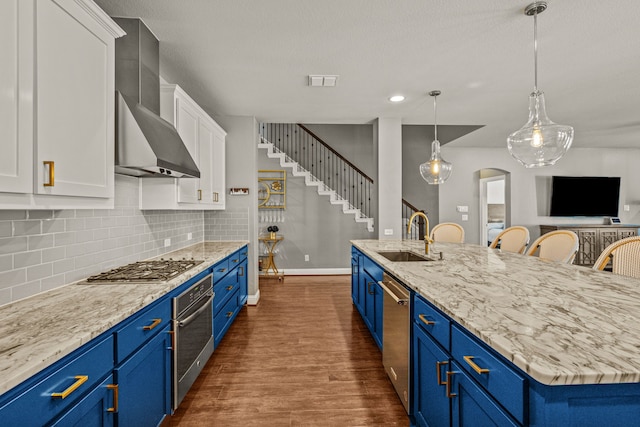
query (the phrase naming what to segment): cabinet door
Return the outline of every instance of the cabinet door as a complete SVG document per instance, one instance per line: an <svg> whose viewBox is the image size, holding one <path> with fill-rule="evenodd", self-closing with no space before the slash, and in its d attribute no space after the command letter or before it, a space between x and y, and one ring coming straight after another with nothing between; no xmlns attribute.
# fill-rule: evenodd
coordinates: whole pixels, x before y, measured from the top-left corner
<svg viewBox="0 0 640 427"><path fill-rule="evenodd" d="M199 126L198 111L188 102L176 95L175 100L175 127L196 164L200 162L199 151L198 136ZM178 194L178 202L183 203L198 203L198 199L199 179L193 178L178 178L179 185Z"/></svg>
<svg viewBox="0 0 640 427"><path fill-rule="evenodd" d="M248 263L246 259L237 267L237 274L239 286L239 292L240 304L243 305L247 302L248 296L248 288L247 267Z"/></svg>
<svg viewBox="0 0 640 427"><path fill-rule="evenodd" d="M113 197L114 183L114 58L114 39L74 0L47 0L36 2L35 71L35 86L36 111L35 140L36 152L35 173L36 179L35 194L80 196L106 198Z"/></svg>
<svg viewBox="0 0 640 427"><path fill-rule="evenodd" d="M0 65L0 124L0 141L2 141L2 154L0 158L0 192L32 193L32 175L33 151L31 146L32 132L30 125L32 119L33 103L33 61L30 56L29 41L33 37L30 29L33 25L33 4L22 0L14 0L0 2L0 52L4 52Z"/></svg>
<svg viewBox="0 0 640 427"><path fill-rule="evenodd" d="M226 133L219 128L214 130L213 139L212 168L212 188L214 204L217 209L224 209L226 205L225 192L226 181L225 178L225 168L226 162L225 158L226 148Z"/></svg>
<svg viewBox="0 0 640 427"><path fill-rule="evenodd" d="M506 412L502 407L498 404L458 366L456 362L452 362L452 371L455 374L450 377L452 382L451 387L455 396L451 397L452 427L485 426L494 426L498 427L509 426L520 426Z"/></svg>
<svg viewBox="0 0 640 427"><path fill-rule="evenodd" d="M579 241L579 249L574 264L583 265L593 265L600 254L600 246L599 242L598 229L572 229L578 235Z"/></svg>
<svg viewBox="0 0 640 427"><path fill-rule="evenodd" d="M154 427L160 424L166 414L170 414L171 406L171 336L167 327L115 370L115 378L119 388L119 406L117 416L117 421L120 426Z"/></svg>
<svg viewBox="0 0 640 427"><path fill-rule="evenodd" d="M351 261L351 270L352 268L351 277L351 290L352 300L355 305L359 305L359 276L358 255L353 253Z"/></svg>
<svg viewBox="0 0 640 427"><path fill-rule="evenodd" d="M365 281L364 282L365 300L364 305L365 317L365 321L375 341L379 348L382 348L382 328L383 292L376 280L371 277L368 273L364 272Z"/></svg>
<svg viewBox="0 0 640 427"><path fill-rule="evenodd" d="M216 198L213 192L213 165L214 133L213 126L206 120L200 117L198 134L199 156L198 165L201 175L199 181L199 191L198 195L200 203L204 205L214 205Z"/></svg>
<svg viewBox="0 0 640 427"><path fill-rule="evenodd" d="M116 406L116 391L113 385L113 376L111 375L91 392L84 397L61 417L53 422L52 426L107 427L114 425L114 421Z"/></svg>
<svg viewBox="0 0 640 427"><path fill-rule="evenodd" d="M450 411L450 403L446 393L446 372L449 368L450 359L448 354L444 352L436 342L431 338L418 326L414 324L413 329L414 333L413 342L413 411L417 425L425 427L449 427L451 418Z"/></svg>

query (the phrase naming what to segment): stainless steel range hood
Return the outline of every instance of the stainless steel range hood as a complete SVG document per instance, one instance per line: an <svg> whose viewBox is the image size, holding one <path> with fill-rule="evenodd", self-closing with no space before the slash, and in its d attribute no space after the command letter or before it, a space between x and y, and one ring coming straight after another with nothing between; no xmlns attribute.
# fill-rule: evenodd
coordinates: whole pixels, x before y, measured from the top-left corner
<svg viewBox="0 0 640 427"><path fill-rule="evenodd" d="M196 164L174 126L160 117L159 50L159 43L157 39L141 20L136 18L113 18L126 31L127 35L116 40L116 162L115 169L116 173L135 176L174 177L201 177Z"/></svg>

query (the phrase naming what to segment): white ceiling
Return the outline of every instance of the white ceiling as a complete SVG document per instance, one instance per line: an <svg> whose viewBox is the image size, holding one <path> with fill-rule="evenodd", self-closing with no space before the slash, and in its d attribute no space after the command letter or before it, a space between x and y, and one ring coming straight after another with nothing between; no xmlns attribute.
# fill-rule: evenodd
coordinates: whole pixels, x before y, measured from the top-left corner
<svg viewBox="0 0 640 427"><path fill-rule="evenodd" d="M433 103L427 92L438 88L443 93L438 99L438 125L487 125L451 143L458 146L505 146L507 134L521 127L527 120L528 95L533 87L533 18L524 16L525 0L117 0L95 0L111 16L141 17L160 40L161 74L167 81L181 85L209 114L254 116L260 121L318 123L368 123L378 117L400 117L405 124L433 124ZM539 88L545 92L549 117L554 121L575 127L574 147L640 147L640 0L597 1L593 0L548 0L549 8L538 17ZM307 86L308 74L339 74L337 87L321 88ZM393 104L387 99L395 93L407 96L403 103Z"/></svg>

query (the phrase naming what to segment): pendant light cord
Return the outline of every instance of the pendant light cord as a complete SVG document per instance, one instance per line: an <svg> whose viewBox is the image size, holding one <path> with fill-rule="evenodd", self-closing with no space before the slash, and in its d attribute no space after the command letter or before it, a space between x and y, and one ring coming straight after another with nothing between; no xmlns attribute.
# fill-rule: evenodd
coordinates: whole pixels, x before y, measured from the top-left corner
<svg viewBox="0 0 640 427"><path fill-rule="evenodd" d="M537 49L538 51L537 42L537 14L538 16L537 9L534 13L534 93L538 93L538 68Z"/></svg>
<svg viewBox="0 0 640 427"><path fill-rule="evenodd" d="M434 96L434 136L436 141L438 140L437 129L437 96L438 95Z"/></svg>

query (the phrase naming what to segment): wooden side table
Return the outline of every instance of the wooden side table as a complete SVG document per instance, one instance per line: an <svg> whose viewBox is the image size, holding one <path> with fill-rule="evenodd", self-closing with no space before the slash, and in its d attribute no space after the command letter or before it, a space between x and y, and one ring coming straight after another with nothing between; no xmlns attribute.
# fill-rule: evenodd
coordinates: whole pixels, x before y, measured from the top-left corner
<svg viewBox="0 0 640 427"><path fill-rule="evenodd" d="M266 266L263 266L263 275L269 275L269 270L272 270L274 276L277 276L279 281L283 281L283 275L279 273L276 265L274 259L274 250L278 243L282 241L285 237L277 235L273 237L269 236L259 237L259 241L264 243L268 251L267 261Z"/></svg>

